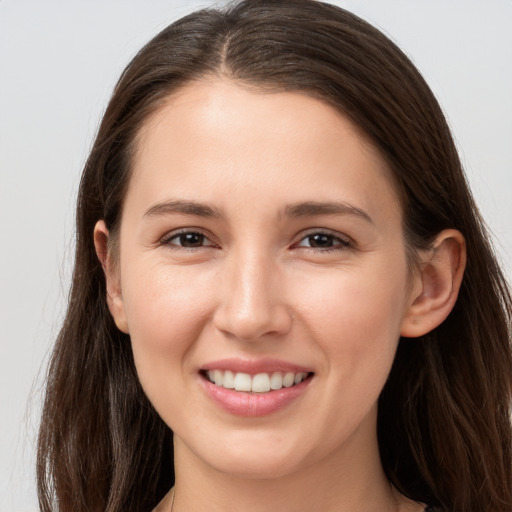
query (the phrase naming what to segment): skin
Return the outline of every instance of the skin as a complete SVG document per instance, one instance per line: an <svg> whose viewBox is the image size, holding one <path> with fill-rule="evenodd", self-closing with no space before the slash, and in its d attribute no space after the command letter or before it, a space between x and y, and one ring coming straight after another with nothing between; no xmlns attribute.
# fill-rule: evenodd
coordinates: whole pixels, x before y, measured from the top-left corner
<svg viewBox="0 0 512 512"><path fill-rule="evenodd" d="M175 442L176 492L174 510L265 511L272 502L282 511L418 511L424 509L393 491L380 465L376 433L377 400L391 368L400 335L418 336L434 328L446 317L455 302L465 262L464 239L453 229L439 234L434 250L419 256L420 272L410 270L402 228L402 212L391 173L378 153L354 125L328 105L298 93L264 93L218 78L188 85L173 97L141 128L133 171L123 209L116 256L107 251L108 231L101 220L95 228L95 243L107 277L109 306L118 327L131 335L135 363L142 386L161 417L173 429ZM241 417L219 408L204 391L200 370L210 362L228 358L256 360L269 357L308 368L314 374L305 391L288 406L262 417ZM343 204L340 211L328 213L302 208L300 216L291 206L309 202ZM214 209L215 216L189 208L176 210L176 201L187 201ZM194 247L183 247L182 229L202 235ZM316 246L312 234L322 234L327 246ZM157 510L169 510L169 499Z"/></svg>

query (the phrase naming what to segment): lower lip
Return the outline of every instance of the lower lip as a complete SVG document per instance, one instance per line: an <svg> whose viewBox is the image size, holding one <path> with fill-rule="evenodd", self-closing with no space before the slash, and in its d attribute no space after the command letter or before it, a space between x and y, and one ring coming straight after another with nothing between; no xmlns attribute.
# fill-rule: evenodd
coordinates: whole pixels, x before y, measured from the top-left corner
<svg viewBox="0 0 512 512"><path fill-rule="evenodd" d="M278 390L274 390L264 393L259 393L239 392L232 389L227 389L216 385L204 378L201 378L204 389L216 404L229 413L240 416L251 417L256 417L268 415L276 412L286 407L293 401L300 397L308 387L312 377L308 377L307 379L298 384L288 388L284 387Z"/></svg>

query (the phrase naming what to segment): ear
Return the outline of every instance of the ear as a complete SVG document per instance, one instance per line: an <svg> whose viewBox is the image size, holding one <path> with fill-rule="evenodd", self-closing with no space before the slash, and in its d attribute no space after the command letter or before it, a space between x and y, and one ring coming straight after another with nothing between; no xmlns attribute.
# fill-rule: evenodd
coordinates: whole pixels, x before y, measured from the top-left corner
<svg viewBox="0 0 512 512"><path fill-rule="evenodd" d="M402 323L401 335L405 337L418 337L430 332L445 320L454 306L458 296L466 264L466 246L464 236L457 230L449 229L441 232L436 238L433 248L421 254L420 270L414 278L409 305Z"/></svg>
<svg viewBox="0 0 512 512"><path fill-rule="evenodd" d="M121 290L119 270L117 262L109 245L109 231L106 226L104 221L101 220L96 223L94 230L94 241L96 253L101 263L106 278L107 298L106 296L108 306L117 327L123 332L128 334L129 332Z"/></svg>

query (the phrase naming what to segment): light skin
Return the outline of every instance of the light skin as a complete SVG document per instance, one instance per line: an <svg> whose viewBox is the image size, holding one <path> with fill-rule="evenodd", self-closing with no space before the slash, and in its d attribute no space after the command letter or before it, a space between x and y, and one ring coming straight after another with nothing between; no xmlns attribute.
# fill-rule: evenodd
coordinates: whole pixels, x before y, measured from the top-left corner
<svg viewBox="0 0 512 512"><path fill-rule="evenodd" d="M391 368L400 335L414 338L432 330L446 318L455 303L465 264L464 238L454 229L440 233L432 250L420 253L418 270L408 262L402 228L402 212L391 173L378 153L354 125L328 105L299 93L264 93L217 77L184 87L142 127L114 255L107 247L109 232L102 220L95 226L95 246L106 273L109 307L119 329L130 334L139 380L155 408L174 433L176 477L174 512L191 510L264 512L270 503L282 512L323 511L419 511L424 508L395 493L384 475L379 458L376 431L377 400ZM204 369L212 362L227 359L254 362L270 358L308 369L308 381L299 396L271 413L250 417L224 410L208 395Z"/></svg>

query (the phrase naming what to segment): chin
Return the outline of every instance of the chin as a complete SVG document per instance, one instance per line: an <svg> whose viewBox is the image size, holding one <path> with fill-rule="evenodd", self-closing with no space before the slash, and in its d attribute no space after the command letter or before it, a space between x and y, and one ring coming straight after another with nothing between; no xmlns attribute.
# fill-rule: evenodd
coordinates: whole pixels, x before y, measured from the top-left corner
<svg viewBox="0 0 512 512"><path fill-rule="evenodd" d="M230 475L235 478L240 478L253 480L266 479L274 479L281 478L299 471L305 465L296 460L292 460L288 457L277 457L267 458L257 454L253 454L242 457L236 456L228 457L221 461L216 459L216 465L212 465L213 468L222 473Z"/></svg>
<svg viewBox="0 0 512 512"><path fill-rule="evenodd" d="M234 433L223 439L219 438L212 440L208 446L198 446L189 448L199 459L218 472L236 477L250 479L258 479L279 478L295 472L308 465L309 453L300 448L298 442L284 442L285 436L263 432L254 431L249 433Z"/></svg>

